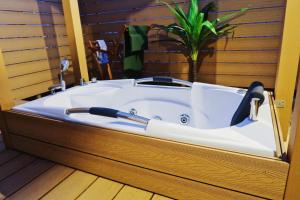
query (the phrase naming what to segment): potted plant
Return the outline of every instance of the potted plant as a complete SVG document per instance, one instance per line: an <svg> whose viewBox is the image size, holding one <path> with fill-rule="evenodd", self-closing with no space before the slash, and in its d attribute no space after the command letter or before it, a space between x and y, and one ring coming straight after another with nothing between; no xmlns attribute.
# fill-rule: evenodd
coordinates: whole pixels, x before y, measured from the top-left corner
<svg viewBox="0 0 300 200"><path fill-rule="evenodd" d="M167 3L162 1L157 1L166 5L174 15L178 23L174 23L166 26L162 25L157 26L165 31L170 39L166 41L173 41L184 46L189 64L189 81L196 81L197 73L198 69L197 68L199 54L199 50L203 49L207 45L217 40L222 37L226 36L232 32L237 25L233 25L229 24L229 21L239 16L248 10L247 8L243 8L233 14L229 14L213 20L209 20L208 17L210 12L215 11L216 6L213 2L209 3L201 9L200 9L198 4L198 0L191 0L190 2L189 9L187 13L184 12L182 8L178 3L174 2L175 6L174 7Z"/></svg>

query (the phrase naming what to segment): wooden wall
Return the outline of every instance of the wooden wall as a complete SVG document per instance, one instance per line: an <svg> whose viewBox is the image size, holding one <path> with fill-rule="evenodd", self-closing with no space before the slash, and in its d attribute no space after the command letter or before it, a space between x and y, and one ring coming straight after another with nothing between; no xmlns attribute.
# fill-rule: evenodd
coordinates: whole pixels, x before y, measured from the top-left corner
<svg viewBox="0 0 300 200"><path fill-rule="evenodd" d="M235 86L247 86L251 81L258 80L263 82L269 88L273 88L275 82L281 39L285 9L285 0L215 0L219 10L211 15L218 16L236 11L242 7L246 7L250 9L247 14L232 21L232 23L241 25L236 30L233 36L228 39L222 39L208 49L204 49L202 53L203 60L198 77L200 81ZM169 24L175 21L168 10L163 5L157 4L155 0L141 0L137 1L127 0L80 0L80 5L85 39L108 39L116 38L120 33L123 24ZM150 47L145 56L145 65L144 76L159 75L166 75L184 79L188 78L188 65L186 60L178 48L165 44L150 43ZM113 71L116 77L122 77L122 67L119 60L114 60ZM158 39L159 35L157 31L153 31L149 33L150 41ZM210 0L202 0L199 4L204 5ZM184 6L184 0L177 0Z"/></svg>
<svg viewBox="0 0 300 200"><path fill-rule="evenodd" d="M11 0L7 1L0 1L0 47L3 51L5 63L10 82L10 86L12 90L15 99L22 99L48 91L48 87L58 82L59 64L61 58L65 57L70 58L70 51L66 33L64 18L62 7L60 0L47 0L43 1L37 0ZM66 78L68 83L72 83L73 79L72 68Z"/></svg>

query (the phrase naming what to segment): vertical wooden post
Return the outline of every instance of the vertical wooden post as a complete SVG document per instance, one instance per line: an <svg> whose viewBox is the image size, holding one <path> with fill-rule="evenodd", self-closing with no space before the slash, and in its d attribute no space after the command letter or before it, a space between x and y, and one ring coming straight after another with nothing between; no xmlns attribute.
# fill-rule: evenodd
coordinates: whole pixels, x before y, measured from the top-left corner
<svg viewBox="0 0 300 200"><path fill-rule="evenodd" d="M77 0L62 0L63 7L65 20L67 31L68 36L71 48L72 63L74 70L74 74L76 82L78 83L80 82L80 78L84 78L87 82L89 80L87 64L83 35L82 29L79 9L78 2Z"/></svg>
<svg viewBox="0 0 300 200"><path fill-rule="evenodd" d="M295 85L296 83L296 78L298 67L298 62L300 50L300 27L295 24L299 24L300 14L299 10L300 6L300 0L288 0L286 4L286 10L284 26L282 42L281 51L275 87L275 102L279 116L279 117L284 139L286 140L290 123Z"/></svg>
<svg viewBox="0 0 300 200"><path fill-rule="evenodd" d="M14 105L13 97L10 86L5 64L4 59L1 48L0 50L0 109L3 110L7 110L11 109Z"/></svg>
<svg viewBox="0 0 300 200"><path fill-rule="evenodd" d="M290 166L288 178L285 195L285 199L290 200L299 198L300 176L300 81L298 82L297 91L296 102L293 114L292 121L291 131L290 133L288 147L288 156L290 164Z"/></svg>
<svg viewBox="0 0 300 200"><path fill-rule="evenodd" d="M6 122L4 117L2 111L6 110L10 110L14 105L13 95L11 90L11 86L10 86L8 77L4 60L3 54L1 48L0 51L0 130L3 136L4 142L6 146L7 147L11 147L11 143L9 137L7 136L6 129Z"/></svg>

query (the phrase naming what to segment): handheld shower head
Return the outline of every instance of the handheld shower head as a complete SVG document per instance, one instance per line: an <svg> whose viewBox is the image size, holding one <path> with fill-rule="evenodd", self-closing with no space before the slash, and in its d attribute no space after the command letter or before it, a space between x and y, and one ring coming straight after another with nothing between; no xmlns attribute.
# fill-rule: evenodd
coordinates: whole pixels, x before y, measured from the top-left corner
<svg viewBox="0 0 300 200"><path fill-rule="evenodd" d="M66 59L61 60L61 64L60 62L61 68L61 72L63 72L67 71L70 65L70 64L69 60L65 58Z"/></svg>

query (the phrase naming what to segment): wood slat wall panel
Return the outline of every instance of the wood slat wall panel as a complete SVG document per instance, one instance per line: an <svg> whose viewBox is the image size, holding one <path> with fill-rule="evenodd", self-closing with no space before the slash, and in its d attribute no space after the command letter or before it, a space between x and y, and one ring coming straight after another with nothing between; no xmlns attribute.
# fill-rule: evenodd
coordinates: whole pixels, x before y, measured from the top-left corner
<svg viewBox="0 0 300 200"><path fill-rule="evenodd" d="M62 13L62 7L60 1L54 1L46 0L48 1L29 0L25 0L27 1L21 0L10 0L8 1L0 1L0 10L7 10L24 11L35 12L58 13Z"/></svg>
<svg viewBox="0 0 300 200"><path fill-rule="evenodd" d="M233 37L234 39L239 38L251 38L254 40L258 38L268 38L276 36L281 36L283 24L279 22L269 22L271 23L251 24L244 24L235 29ZM106 24L94 26L83 26L83 30L85 35L94 35L98 36L96 38L100 36L103 37L103 35L113 35L113 37L117 37L121 29L122 25L121 23L116 23L108 25ZM150 25L152 23L147 23L144 21L143 21L136 23L132 23L135 24L146 24ZM155 21L159 23L159 20ZM151 37L151 31L149 34L150 34ZM232 38L232 36L229 37Z"/></svg>
<svg viewBox="0 0 300 200"><path fill-rule="evenodd" d="M0 39L0 45L4 52L5 51L21 50L28 49L43 48L48 47L67 46L69 45L68 38L65 36L61 37L52 37L48 38L42 37L32 37L18 38L4 39Z"/></svg>
<svg viewBox="0 0 300 200"><path fill-rule="evenodd" d="M204 52L200 55L200 59L203 59L204 62L219 62L250 63L275 63L277 62L278 52L276 51L225 51L219 50L221 51ZM187 60L185 56L183 55L184 54L161 51L155 51L153 52L149 51L145 51L145 60L151 62L151 61L156 62L156 61L165 62L183 62ZM255 60L252 59L255 58Z"/></svg>
<svg viewBox="0 0 300 200"><path fill-rule="evenodd" d="M37 83L43 82L43 81L47 80L58 79L57 73L58 75L60 70L59 68L55 68L57 69L47 70L30 74L21 76L19 76L10 79L11 83L11 86L13 90L20 88L26 87L27 86L31 86ZM67 74L65 75L69 75L71 74Z"/></svg>
<svg viewBox="0 0 300 200"><path fill-rule="evenodd" d="M125 12L129 9L133 9L138 10L144 9L146 7L159 7L155 0L140 0L133 5L131 0L115 1L110 1L110 3L104 3L98 0L81 0L80 2L83 13L106 12L121 11ZM227 0L225 1L215 0L212 1L216 2L220 11L232 10L236 10L242 7L246 7L251 9L255 8L266 7L277 6L281 6L285 5L285 0L245 0L241 1L235 0ZM198 2L202 5L204 5L211 0L202 0ZM177 2L181 3L188 2L188 0L178 0ZM164 2L172 2L171 0L167 0Z"/></svg>
<svg viewBox="0 0 300 200"><path fill-rule="evenodd" d="M64 16L60 14L43 14L27 13L21 12L1 11L0 9L0 23L3 24L64 24Z"/></svg>
<svg viewBox="0 0 300 200"><path fill-rule="evenodd" d="M251 38L234 38L222 39L218 40L215 44L212 44L208 47L213 47L219 50L272 50L277 49L280 47L280 43L276 37L271 37L273 38L256 38L258 39L254 40ZM174 44L166 44L153 43L149 48L149 50L161 49L162 50L167 50L171 48L174 48Z"/></svg>
<svg viewBox="0 0 300 200"><path fill-rule="evenodd" d="M270 37L268 38L264 37L253 40L253 38L236 38L220 39L214 44L209 45L210 48L213 47L219 50L274 50L279 48L280 46L280 42L275 35L274 37ZM151 45L149 46L149 50L153 51L156 50L162 50L160 51L168 50L172 50L176 49L180 50L176 44L167 42L162 43L158 42L154 42L159 39L152 37L151 36L150 41ZM100 37L108 41L113 39L113 36L105 35L102 36L104 37ZM88 41L89 37L85 37L86 46ZM111 43L108 43L109 48L113 47Z"/></svg>
<svg viewBox="0 0 300 200"><path fill-rule="evenodd" d="M46 48L38 49L34 49L15 51L4 51L4 58L7 66L19 63L23 63L28 62L35 60L40 60L48 58L58 58L64 56L70 55L70 51L69 46L63 46L61 47L52 48L44 49Z"/></svg>
<svg viewBox="0 0 300 200"><path fill-rule="evenodd" d="M22 99L33 96L39 94L43 93L46 91L48 91L48 87L52 85L56 84L60 81L57 78L55 79L47 80L43 80L43 82L38 83L38 82L32 85L30 85L20 88L16 89L12 91L15 98L18 99ZM71 83L74 82L74 75L65 77L67 83Z"/></svg>
<svg viewBox="0 0 300 200"><path fill-rule="evenodd" d="M45 58L44 60L41 60L24 63L19 64L11 65L8 67L7 68L8 77L11 78L34 73L42 71L54 69L59 68L60 62L60 58L50 59ZM66 57L69 58L69 56Z"/></svg>
<svg viewBox="0 0 300 200"><path fill-rule="evenodd" d="M2 39L20 38L29 37L37 37L56 36L54 35L62 36L66 36L66 29L64 25L58 25L54 26L48 25L50 26L34 25L4 25L6 26L1 26L0 33L1 40Z"/></svg>
<svg viewBox="0 0 300 200"><path fill-rule="evenodd" d="M263 81L267 87L273 88L275 80L282 33L285 4L285 0L228 0L224 1L218 0L214 0L218 8L217 12L211 13L212 17L221 16L225 14L232 13L243 7L249 8L249 11L244 15L232 21L231 23L240 25L229 39L222 39L208 47L213 49L208 56L205 50L200 57L202 58L202 64L199 71L199 80L213 83L245 87L252 81L257 80ZM143 0L136 2L127 0L121 1L87 0L80 0L80 4L85 42L89 40L102 39L110 40L115 39L119 36L121 29L124 24L148 25L153 24L169 24L174 22L175 20L166 7L156 3L154 0ZM150 42L149 49L145 54L145 63L144 76L161 75L169 75L184 79L188 79L188 66L186 58L180 53L180 49L171 44L154 43ZM117 60L113 65L113 72L116 77L122 77L122 67L121 62ZM162 34L154 30L149 32L149 41L156 41ZM186 9L188 0L177 1ZM200 3L201 7L211 1L203 0Z"/></svg>
<svg viewBox="0 0 300 200"><path fill-rule="evenodd" d="M275 73L273 69L275 67L274 64L243 64L233 63L235 64L229 63L206 63L199 67L199 71L200 75L203 74L209 74L213 72L215 72L212 74L229 75L253 75L262 76L266 75L271 76L275 76ZM149 73L154 73L157 71L166 72L171 71L175 73L188 73L188 65L187 63L179 64L151 64L147 63L146 65L145 63L145 71ZM119 69L120 71L120 68L115 65L113 69L117 70ZM258 68L258 70L254 71L253 72L253 68ZM240 68L239 72L236 71L236 68Z"/></svg>
<svg viewBox="0 0 300 200"><path fill-rule="evenodd" d="M3 52L6 67L15 99L21 99L36 95L48 91L48 87L58 82L57 77L58 77L60 60L65 57L70 58L70 52L69 43L67 36L64 17L60 0L48 0L44 1L36 0L12 0L8 1L0 1L0 47ZM72 84L74 80L71 69L67 77L68 84Z"/></svg>
<svg viewBox="0 0 300 200"><path fill-rule="evenodd" d="M168 8L160 6L159 8L153 7L147 8L140 12L135 13L131 14L123 12L111 14L112 13L102 14L101 13L97 14L87 15L83 17L83 23L112 23L119 20L120 21L124 20L124 19L132 21L137 21L146 16L149 18L158 17L158 16L162 18L162 20L165 18L169 18L174 20L174 18L169 11ZM272 21L281 21L283 17L284 12L284 7L280 6L281 7L268 7L264 9L257 9L249 10L247 14L233 20L230 22L236 24L245 23L261 22ZM215 18L216 17L221 17L227 14L234 13L232 12L219 12L217 13L211 13L211 17ZM152 14L155 13L155 15Z"/></svg>

